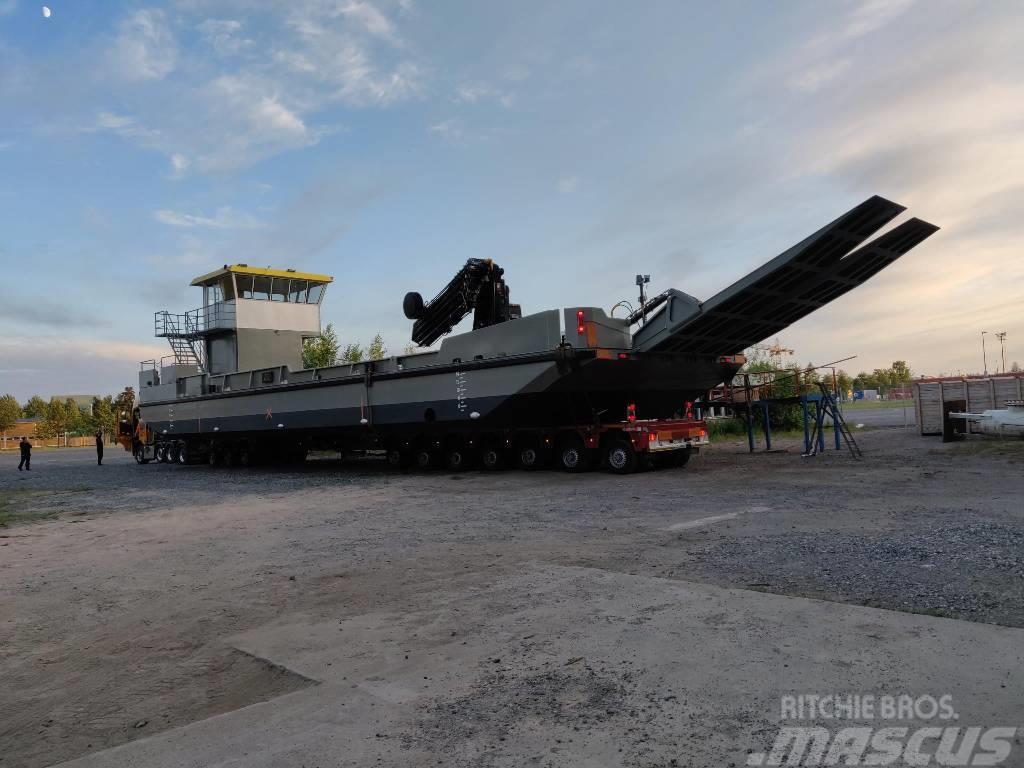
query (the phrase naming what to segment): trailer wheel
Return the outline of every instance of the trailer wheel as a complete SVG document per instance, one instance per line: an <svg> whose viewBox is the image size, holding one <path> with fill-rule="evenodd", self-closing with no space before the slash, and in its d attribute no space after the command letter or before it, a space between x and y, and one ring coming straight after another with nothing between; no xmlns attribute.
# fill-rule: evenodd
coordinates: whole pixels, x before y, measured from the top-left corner
<svg viewBox="0 0 1024 768"><path fill-rule="evenodd" d="M233 467L237 462L237 455L235 449L232 445L227 445L222 450L222 464L226 467Z"/></svg>
<svg viewBox="0 0 1024 768"><path fill-rule="evenodd" d="M184 441L180 441L177 445L174 452L174 457L177 463L184 465L189 463L189 452L187 443Z"/></svg>
<svg viewBox="0 0 1024 768"><path fill-rule="evenodd" d="M167 463L170 461L169 450L169 445L166 443L160 443L156 449L156 457L158 462L163 463Z"/></svg>
<svg viewBox="0 0 1024 768"><path fill-rule="evenodd" d="M590 468L592 461L592 454L578 437L573 437L562 441L558 454L559 465L564 471L572 473L584 472Z"/></svg>
<svg viewBox="0 0 1024 768"><path fill-rule="evenodd" d="M251 449L247 445L243 445L238 450L237 458L239 466L246 467L252 466L254 462L254 457Z"/></svg>
<svg viewBox="0 0 1024 768"><path fill-rule="evenodd" d="M430 451L424 447L416 450L414 458L417 468L422 470L431 469L433 462L433 457Z"/></svg>
<svg viewBox="0 0 1024 768"><path fill-rule="evenodd" d="M138 464L143 465L149 463L149 459L146 459L144 454L145 452L145 447L142 445L137 445L133 453L135 459Z"/></svg>
<svg viewBox="0 0 1024 768"><path fill-rule="evenodd" d="M468 469L468 455L464 448L460 447L454 447L445 452L445 463L446 467L449 471L458 472Z"/></svg>
<svg viewBox="0 0 1024 768"><path fill-rule="evenodd" d="M501 449L494 445L487 445L482 450L480 454L480 463L483 469L487 471L498 471L503 467L504 459Z"/></svg>
<svg viewBox="0 0 1024 768"><path fill-rule="evenodd" d="M521 447L519 452L518 459L520 468L532 471L540 468L542 464L542 458L541 453L536 445L528 444Z"/></svg>
<svg viewBox="0 0 1024 768"><path fill-rule="evenodd" d="M628 474L636 471L638 464L638 457L631 443L626 440L615 440L610 442L605 452L605 460L610 471L617 474Z"/></svg>
<svg viewBox="0 0 1024 768"><path fill-rule="evenodd" d="M222 455L220 449L215 446L210 446L207 456L208 465L212 467L220 465L222 462Z"/></svg>

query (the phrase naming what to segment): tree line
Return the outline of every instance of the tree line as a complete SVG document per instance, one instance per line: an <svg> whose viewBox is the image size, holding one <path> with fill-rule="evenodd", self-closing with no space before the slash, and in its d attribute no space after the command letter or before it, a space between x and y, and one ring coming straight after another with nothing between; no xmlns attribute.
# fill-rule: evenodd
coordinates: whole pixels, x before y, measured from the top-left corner
<svg viewBox="0 0 1024 768"><path fill-rule="evenodd" d="M23 406L11 394L0 397L0 432L9 432L21 418L39 419L35 429L35 435L43 439L50 439L66 433L72 436L93 434L101 429L107 434L112 434L116 426L117 406L115 396L95 397L90 405L82 407L72 398L62 400L55 396L48 401L39 396L33 396Z"/></svg>
<svg viewBox="0 0 1024 768"><path fill-rule="evenodd" d="M341 364L362 362L366 360L379 360L387 357L388 351L381 334L377 333L373 339L365 348L357 342L342 345L332 323L327 323L320 336L305 340L303 347L303 368L320 368ZM410 344L405 347L404 354L412 354L416 349Z"/></svg>

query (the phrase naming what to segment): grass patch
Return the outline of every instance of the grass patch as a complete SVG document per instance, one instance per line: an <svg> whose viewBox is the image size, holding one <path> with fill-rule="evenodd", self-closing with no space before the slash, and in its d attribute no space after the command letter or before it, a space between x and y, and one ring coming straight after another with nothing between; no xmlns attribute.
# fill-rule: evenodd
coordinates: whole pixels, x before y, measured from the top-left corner
<svg viewBox="0 0 1024 768"><path fill-rule="evenodd" d="M38 490L0 489L0 529L16 525L55 519L59 517L60 506L51 502L68 494L89 492L95 489L86 485L57 490Z"/></svg>
<svg viewBox="0 0 1024 768"><path fill-rule="evenodd" d="M5 528L17 524L36 522L56 518L58 514L55 509L37 509L36 504L45 497L52 495L52 492L44 491L10 490L0 490L0 528Z"/></svg>

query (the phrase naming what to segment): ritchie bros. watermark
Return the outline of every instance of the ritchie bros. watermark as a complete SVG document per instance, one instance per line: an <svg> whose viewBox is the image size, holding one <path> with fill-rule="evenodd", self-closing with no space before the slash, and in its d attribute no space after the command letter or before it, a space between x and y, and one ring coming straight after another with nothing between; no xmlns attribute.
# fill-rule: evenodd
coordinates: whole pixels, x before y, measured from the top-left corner
<svg viewBox="0 0 1024 768"><path fill-rule="evenodd" d="M770 751L750 753L746 761L747 766L825 766L848 765L881 766L996 766L1004 763L1013 750L1018 729L1014 726L961 724L951 695L869 694L833 693L781 696L779 712L781 724Z"/></svg>

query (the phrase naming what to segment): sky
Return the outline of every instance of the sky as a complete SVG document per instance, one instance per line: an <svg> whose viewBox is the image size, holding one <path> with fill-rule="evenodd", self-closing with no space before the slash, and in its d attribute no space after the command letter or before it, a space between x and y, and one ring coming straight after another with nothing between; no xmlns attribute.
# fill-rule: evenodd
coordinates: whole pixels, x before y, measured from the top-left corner
<svg viewBox="0 0 1024 768"><path fill-rule="evenodd" d="M380 330L393 353L407 345L411 326L400 310L405 291L434 296L468 257L494 258L525 313L572 305L603 306L636 298L635 273L650 273L653 293L672 286L704 299L875 193L893 199L943 229L876 278L778 335L797 361L820 364L856 355L851 372L906 359L917 374L954 374L982 368L981 331L1006 331L1007 366L1024 356L1024 4L1014 1L834 0L830 2L544 2L488 3L411 0L182 0L164 3L52 0L48 19L39 2L0 0L0 389L24 400L33 394L111 393L135 383L138 361L170 353L153 334L153 311L191 309L202 301L190 279L227 263L288 267L335 275L322 309L343 340L366 343ZM994 371L999 344L989 335L989 369Z"/></svg>

